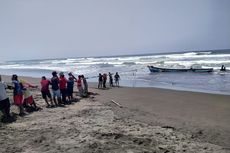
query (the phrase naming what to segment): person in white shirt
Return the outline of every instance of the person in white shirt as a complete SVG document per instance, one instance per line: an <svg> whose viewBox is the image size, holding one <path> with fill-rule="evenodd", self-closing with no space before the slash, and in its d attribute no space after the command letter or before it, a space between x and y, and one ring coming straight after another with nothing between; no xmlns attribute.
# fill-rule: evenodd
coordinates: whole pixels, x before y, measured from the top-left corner
<svg viewBox="0 0 230 153"><path fill-rule="evenodd" d="M9 119L11 117L10 114L10 102L6 92L6 87L7 87L5 83L3 81L2 83L1 74L0 76L0 109L3 114L3 116L2 120Z"/></svg>

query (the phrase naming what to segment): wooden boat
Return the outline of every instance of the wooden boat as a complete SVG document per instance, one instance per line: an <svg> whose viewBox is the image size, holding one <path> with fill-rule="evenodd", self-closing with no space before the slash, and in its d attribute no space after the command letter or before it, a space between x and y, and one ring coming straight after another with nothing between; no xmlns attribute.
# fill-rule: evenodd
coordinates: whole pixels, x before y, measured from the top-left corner
<svg viewBox="0 0 230 153"><path fill-rule="evenodd" d="M197 68L183 69L176 69L162 68L152 66L148 66L148 67L151 73L152 72L200 72L198 73L207 72L213 72L213 68Z"/></svg>

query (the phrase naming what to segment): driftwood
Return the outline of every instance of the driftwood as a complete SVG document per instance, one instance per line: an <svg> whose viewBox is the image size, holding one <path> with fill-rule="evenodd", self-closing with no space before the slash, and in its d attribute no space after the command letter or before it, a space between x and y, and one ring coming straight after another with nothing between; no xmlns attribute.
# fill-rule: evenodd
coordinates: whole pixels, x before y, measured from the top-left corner
<svg viewBox="0 0 230 153"><path fill-rule="evenodd" d="M112 102L118 106L121 107L123 106L117 102L113 100L110 101Z"/></svg>

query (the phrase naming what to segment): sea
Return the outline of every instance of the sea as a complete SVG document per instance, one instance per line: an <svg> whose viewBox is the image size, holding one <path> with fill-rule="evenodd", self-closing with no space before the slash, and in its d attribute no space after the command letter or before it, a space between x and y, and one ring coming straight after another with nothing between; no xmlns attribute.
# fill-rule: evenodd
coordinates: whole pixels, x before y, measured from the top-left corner
<svg viewBox="0 0 230 153"><path fill-rule="evenodd" d="M230 50L212 50L210 51L201 51L179 52L159 54L124 55L96 57L76 57L56 59L45 59L31 60L9 61L0 63L0 74L7 75L17 74L19 76L27 76L41 78L43 75L50 79L52 71L63 72L67 75L69 71L71 72L76 76L83 74L87 78L88 82L98 82L98 73L110 73L114 74L118 72L120 76L120 85L130 87L153 87L177 90L190 91L219 94L230 95ZM151 73L148 68L149 65L165 68L213 68L215 72L207 73L181 72L159 72ZM225 65L227 72L220 72L221 65Z"/></svg>

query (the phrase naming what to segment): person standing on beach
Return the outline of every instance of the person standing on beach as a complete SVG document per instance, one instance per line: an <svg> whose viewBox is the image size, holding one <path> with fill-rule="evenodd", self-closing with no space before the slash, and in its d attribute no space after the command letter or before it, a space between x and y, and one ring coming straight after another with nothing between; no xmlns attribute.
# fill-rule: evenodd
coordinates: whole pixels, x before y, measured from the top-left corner
<svg viewBox="0 0 230 153"><path fill-rule="evenodd" d="M86 78L85 79L84 75L82 75L83 87L83 95L86 96L88 95L88 84Z"/></svg>
<svg viewBox="0 0 230 153"><path fill-rule="evenodd" d="M110 87L113 87L113 75L112 77L113 74L109 72L109 79Z"/></svg>
<svg viewBox="0 0 230 153"><path fill-rule="evenodd" d="M82 76L80 75L78 75L77 83L77 87L79 92L79 96L82 97L83 97L83 93L82 80Z"/></svg>
<svg viewBox="0 0 230 153"><path fill-rule="evenodd" d="M67 74L69 75L69 77L67 81L67 94L68 100L70 103L73 99L73 95L74 83L74 77L71 73Z"/></svg>
<svg viewBox="0 0 230 153"><path fill-rule="evenodd" d="M47 105L47 107L54 107L53 101L51 95L49 88L50 83L51 84L50 80L47 80L45 76L43 76L40 82L41 86L41 89L42 97L45 101ZM51 104L52 105L49 104L48 99L49 97Z"/></svg>
<svg viewBox="0 0 230 153"><path fill-rule="evenodd" d="M98 88L102 88L102 83L103 79L101 73L99 73L98 80Z"/></svg>
<svg viewBox="0 0 230 153"><path fill-rule="evenodd" d="M13 91L13 95L14 103L17 107L18 105L19 111L19 115L21 116L25 115L24 109L23 106L23 99L22 84L18 81L18 77L15 73L13 76L12 74L12 79Z"/></svg>
<svg viewBox="0 0 230 153"><path fill-rule="evenodd" d="M53 77L51 79L51 83L53 95L53 100L56 106L57 106L57 102L58 100L58 104L60 107L61 103L61 95L59 87L59 79L57 75L57 72L55 71L52 72ZM56 102L56 98L57 96L57 101Z"/></svg>
<svg viewBox="0 0 230 153"><path fill-rule="evenodd" d="M61 72L59 73L60 79L59 80L60 90L62 98L62 101L65 105L67 103L66 98L67 84L67 79L65 77L63 72Z"/></svg>
<svg viewBox="0 0 230 153"><path fill-rule="evenodd" d="M5 83L3 82L2 81L1 74L0 76L0 109L3 115L2 121L6 121L10 119L11 118L10 111L10 102L6 92L6 87L7 87Z"/></svg>
<svg viewBox="0 0 230 153"><path fill-rule="evenodd" d="M118 73L117 71L114 77L115 79L115 83L117 87L119 87L119 83L120 77Z"/></svg>
<svg viewBox="0 0 230 153"><path fill-rule="evenodd" d="M107 76L106 72L105 74L104 72L102 79L103 77L103 88L106 88Z"/></svg>

